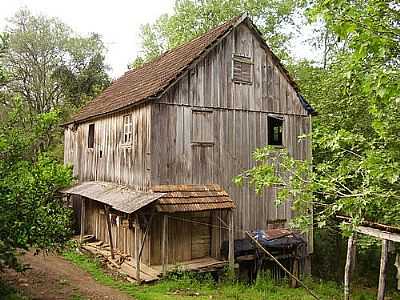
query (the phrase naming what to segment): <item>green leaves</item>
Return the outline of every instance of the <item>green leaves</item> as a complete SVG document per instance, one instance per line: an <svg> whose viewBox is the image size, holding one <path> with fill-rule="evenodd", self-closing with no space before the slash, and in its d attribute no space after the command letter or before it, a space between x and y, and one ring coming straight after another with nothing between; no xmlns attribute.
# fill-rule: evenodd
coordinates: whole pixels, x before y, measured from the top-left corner
<svg viewBox="0 0 400 300"><path fill-rule="evenodd" d="M288 30L294 21L292 19L299 2L292 0L280 0L276 1L268 0L248 0L244 1L234 0L209 0L203 1L181 0L175 2L174 12L170 15L162 15L152 24L145 24L141 29L140 37L142 41L142 54L134 61L133 66L136 67L145 62L153 59L168 49L174 48L206 32L212 28L234 17L242 14L247 11L256 23L274 52L282 58L288 58L289 39L291 34Z"/></svg>
<svg viewBox="0 0 400 300"><path fill-rule="evenodd" d="M23 115L21 106L17 111L13 111L9 113L6 120L0 124L0 208L1 212L0 217L0 270L5 266L20 268L16 255L17 249L24 249L35 248L39 250L48 251L56 250L62 247L70 235L70 210L64 206L62 199L56 197L57 190L67 186L72 182L72 169L64 166L42 151L40 146L52 127L59 122L60 114L56 111L38 115L34 120L32 127L28 128L19 119Z"/></svg>

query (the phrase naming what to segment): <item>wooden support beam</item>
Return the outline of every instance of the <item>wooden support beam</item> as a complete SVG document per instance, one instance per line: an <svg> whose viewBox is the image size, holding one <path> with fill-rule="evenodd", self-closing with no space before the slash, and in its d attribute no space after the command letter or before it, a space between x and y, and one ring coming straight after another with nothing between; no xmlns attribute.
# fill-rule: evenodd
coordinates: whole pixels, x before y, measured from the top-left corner
<svg viewBox="0 0 400 300"><path fill-rule="evenodd" d="M353 262L355 250L355 233L351 234L351 235L348 240L347 251L346 262L344 274L344 300L350 300L351 290L350 291L351 272L353 268Z"/></svg>
<svg viewBox="0 0 400 300"><path fill-rule="evenodd" d="M86 217L85 198L81 196L81 208L80 232L80 243L81 241L82 243L85 232L85 221Z"/></svg>
<svg viewBox="0 0 400 300"><path fill-rule="evenodd" d="M146 230L145 231L141 244L139 254L139 258L141 258L141 257L145 243L145 241L149 231L150 231L151 226L154 214L155 213L153 213L150 218L150 220L147 220Z"/></svg>
<svg viewBox="0 0 400 300"><path fill-rule="evenodd" d="M139 255L140 249L140 238L139 233L140 229L139 222L139 217L136 213L135 220L135 251L136 269L136 279L139 285L141 283L140 272L140 253Z"/></svg>
<svg viewBox="0 0 400 300"><path fill-rule="evenodd" d="M166 215L163 216L162 233L162 247L161 252L162 270L162 274L165 275L167 271L168 257L167 245L168 233L168 216Z"/></svg>
<svg viewBox="0 0 400 300"><path fill-rule="evenodd" d="M379 282L377 300L384 300L385 291L385 287L387 268L388 255L389 243L391 243L387 240L382 240L382 245L381 256L380 267Z"/></svg>
<svg viewBox="0 0 400 300"><path fill-rule="evenodd" d="M231 209L229 212L229 234L228 241L229 245L228 254L229 267L232 272L234 271L234 217L233 212Z"/></svg>
<svg viewBox="0 0 400 300"><path fill-rule="evenodd" d="M109 237L109 241L111 254L111 258L113 259L115 258L114 253L113 244L112 233L111 226L111 222L110 218L111 218L109 211L109 207L106 205L104 205L105 212L107 225Z"/></svg>
<svg viewBox="0 0 400 300"><path fill-rule="evenodd" d="M400 242L400 234L383 231L379 229L372 228L363 226L357 226L356 229L357 232L371 236L384 240L387 240L395 242Z"/></svg>

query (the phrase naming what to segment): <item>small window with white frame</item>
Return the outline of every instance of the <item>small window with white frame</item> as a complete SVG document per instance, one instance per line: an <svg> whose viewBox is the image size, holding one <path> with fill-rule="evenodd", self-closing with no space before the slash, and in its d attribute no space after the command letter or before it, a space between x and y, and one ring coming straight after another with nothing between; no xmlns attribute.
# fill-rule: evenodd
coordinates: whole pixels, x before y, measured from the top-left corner
<svg viewBox="0 0 400 300"><path fill-rule="evenodd" d="M125 145L130 145L132 144L133 136L133 122L132 115L130 114L128 115L124 115L123 118L123 130L122 143Z"/></svg>

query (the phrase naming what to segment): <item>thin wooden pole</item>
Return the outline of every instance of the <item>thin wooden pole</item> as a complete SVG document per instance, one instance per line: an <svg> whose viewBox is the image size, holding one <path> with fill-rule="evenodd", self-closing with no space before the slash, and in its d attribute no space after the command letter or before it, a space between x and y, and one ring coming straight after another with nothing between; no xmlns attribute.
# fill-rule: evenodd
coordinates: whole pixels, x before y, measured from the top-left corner
<svg viewBox="0 0 400 300"><path fill-rule="evenodd" d="M81 196L81 209L80 232L80 242L82 243L85 232L85 216L86 212L85 203L85 198Z"/></svg>
<svg viewBox="0 0 400 300"><path fill-rule="evenodd" d="M228 254L229 268L232 273L234 270L234 222L233 218L234 218L232 210L230 210L229 213L229 235L228 239L229 247Z"/></svg>
<svg viewBox="0 0 400 300"><path fill-rule="evenodd" d="M140 228L139 223L139 217L136 213L135 222L135 250L136 268L136 279L139 285L141 283L140 272L140 254L139 256L140 249L139 251L140 243L140 239L139 232Z"/></svg>
<svg viewBox="0 0 400 300"><path fill-rule="evenodd" d="M246 235L265 253L277 263L278 266L293 279L297 281L302 287L304 287L307 292L316 299L319 300L321 299L302 282L301 282L299 278L298 278L294 275L281 264L272 254L268 251L252 236L246 230Z"/></svg>
<svg viewBox="0 0 400 300"><path fill-rule="evenodd" d="M355 239L354 234L355 233L351 234L348 240L347 251L346 261L344 275L344 300L350 300L350 288L351 274L354 255L353 256L353 251L355 251Z"/></svg>
<svg viewBox="0 0 400 300"><path fill-rule="evenodd" d="M377 300L384 300L385 290L385 285L387 269L388 254L389 242L388 240L382 240L382 244L381 257L380 265L379 284L378 291Z"/></svg>
<svg viewBox="0 0 400 300"><path fill-rule="evenodd" d="M112 236L110 215L109 211L109 207L106 205L104 205L106 217L107 226L108 230L109 237L109 241L111 253L111 258L113 259L115 258L114 254L113 243Z"/></svg>
<svg viewBox="0 0 400 300"><path fill-rule="evenodd" d="M143 251L143 250L146 238L150 229L152 222L152 221L154 214L152 214L148 223L146 226L146 229L142 240L140 249L139 253L139 257L140 259Z"/></svg>
<svg viewBox="0 0 400 300"><path fill-rule="evenodd" d="M168 257L167 250L167 238L168 230L167 232L168 222L168 216L166 215L163 216L162 233L162 247L161 251L162 269L162 274L165 275L167 270L167 255Z"/></svg>

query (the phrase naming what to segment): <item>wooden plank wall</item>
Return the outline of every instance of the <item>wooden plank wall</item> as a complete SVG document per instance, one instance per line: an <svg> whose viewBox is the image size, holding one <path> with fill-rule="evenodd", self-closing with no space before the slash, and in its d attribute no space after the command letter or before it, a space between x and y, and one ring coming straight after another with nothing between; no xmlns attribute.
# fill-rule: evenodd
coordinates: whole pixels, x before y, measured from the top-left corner
<svg viewBox="0 0 400 300"><path fill-rule="evenodd" d="M223 229L218 227L221 223L211 211L206 212L184 213L176 213L168 216L168 231L167 248L168 264L174 264L179 262L188 261L192 259L206 257L210 256L216 258L220 258L220 245L222 241L219 234ZM152 265L161 265L161 260L162 225L163 217L161 214L154 217L150 233L150 253ZM227 222L225 214L218 212L218 214L224 222ZM209 226L214 225L215 227Z"/></svg>
<svg viewBox="0 0 400 300"><path fill-rule="evenodd" d="M93 180L115 182L121 184L125 184L140 190L147 190L150 185L150 141L149 143L151 107L146 105L120 113L116 114L90 122L80 124L76 130L69 128L65 128L65 142L64 159L65 163L73 164L74 168L74 174L77 175L80 181L91 181ZM133 140L131 145L124 145L122 140L123 130L123 116L129 113L133 115ZM95 136L93 149L88 149L87 145L89 124L95 124Z"/></svg>
<svg viewBox="0 0 400 300"><path fill-rule="evenodd" d="M116 212L112 212L112 220L111 225L114 249L116 249L120 252L129 255L133 258L135 257L135 235L136 225L132 222L131 228L129 228L127 216ZM85 234L94 235L96 239L109 244L109 237L106 220L106 217L103 204L87 199L86 200L86 205ZM150 265L150 239L147 237L142 253L141 262ZM143 239L144 231L140 229L138 231L140 242Z"/></svg>
<svg viewBox="0 0 400 300"><path fill-rule="evenodd" d="M284 131L283 135L284 145L296 159L311 159L310 140L298 141L297 136L309 133L311 120L298 98L297 94L273 61L270 53L263 48L257 39L245 25L241 25L196 66L190 71L157 102L152 104L152 148L151 177L152 184L218 183L225 188L237 205L235 212L235 239L244 237L243 231L274 226L286 226L291 217L290 205L275 206L276 193L275 189L267 189L263 195L258 196L249 187L237 188L232 181L233 177L254 165L251 155L256 148L267 144L267 117L269 113L280 114L284 119ZM213 112L213 144L201 145L191 145L192 125L192 110L205 109ZM250 56L253 60L253 85L233 83L231 77L232 53Z"/></svg>

